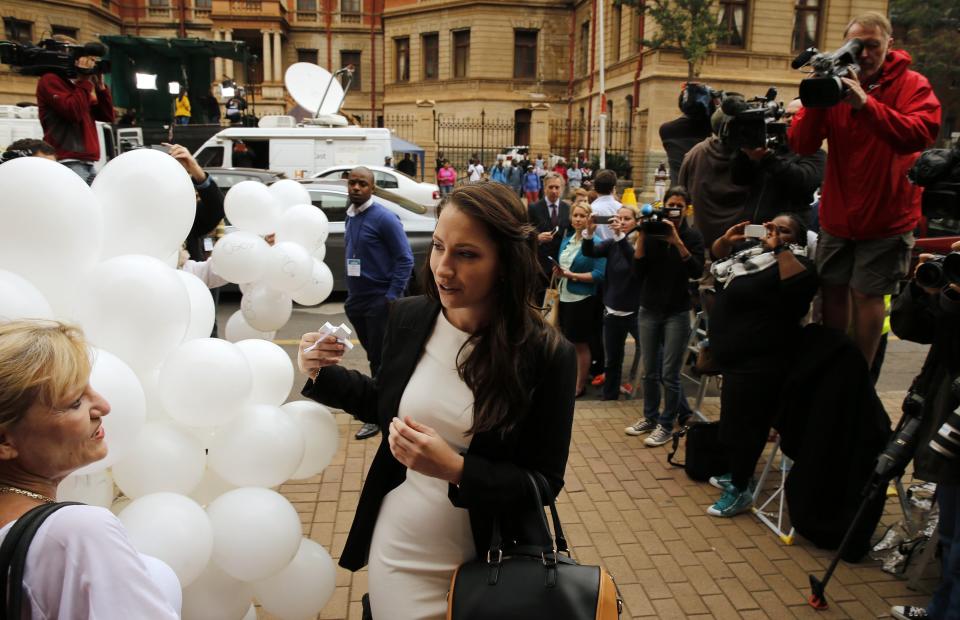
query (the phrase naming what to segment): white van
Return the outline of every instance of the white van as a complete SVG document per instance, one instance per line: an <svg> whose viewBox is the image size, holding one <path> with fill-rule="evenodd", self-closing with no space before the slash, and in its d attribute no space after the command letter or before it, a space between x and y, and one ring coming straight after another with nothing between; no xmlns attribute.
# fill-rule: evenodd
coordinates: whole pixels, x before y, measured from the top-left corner
<svg viewBox="0 0 960 620"><path fill-rule="evenodd" d="M19 139L43 139L43 130L37 115L37 108L33 106L20 108L21 107L4 105L0 107L0 151ZM100 150L100 157L94 164L94 170L98 173L108 160L113 158L116 154L116 149L112 125L107 123L96 121Z"/></svg>
<svg viewBox="0 0 960 620"><path fill-rule="evenodd" d="M386 157L392 157L391 135L389 130L384 128L337 127L319 127L304 126L288 128L240 127L226 129L218 133L201 146L194 155L201 167L242 167L266 169L285 173L288 178L309 178L321 171L335 165L382 165Z"/></svg>

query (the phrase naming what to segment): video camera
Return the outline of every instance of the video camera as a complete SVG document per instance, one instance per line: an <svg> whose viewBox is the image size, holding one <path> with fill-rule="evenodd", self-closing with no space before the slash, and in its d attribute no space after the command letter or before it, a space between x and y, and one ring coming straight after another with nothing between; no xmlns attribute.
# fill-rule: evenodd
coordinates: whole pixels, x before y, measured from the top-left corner
<svg viewBox="0 0 960 620"><path fill-rule="evenodd" d="M683 209L671 206L664 206L660 208L656 208L650 204L644 204L640 210L640 222L641 228L646 235L650 237L662 238L670 235L670 228L666 222L667 220L679 218L683 215Z"/></svg>
<svg viewBox="0 0 960 620"><path fill-rule="evenodd" d="M98 74L109 73L111 69L110 60L99 59L92 68L82 69L76 66L77 60L85 56L102 57L107 53L106 46L97 42L91 42L81 45L62 42L50 38L41 40L38 44L8 42L0 42L0 62L14 67L17 72L23 75L38 76L53 72L67 78L74 78L82 74Z"/></svg>
<svg viewBox="0 0 960 620"><path fill-rule="evenodd" d="M692 117L709 119L716 108L716 102L722 98L722 92L716 90L705 84L697 82L689 82L684 84L678 100L678 107L684 115Z"/></svg>
<svg viewBox="0 0 960 620"><path fill-rule="evenodd" d="M864 44L859 38L853 38L832 53L821 53L815 48L810 48L800 53L790 64L796 71L808 65L812 70L812 76L801 81L799 91L801 102L806 107L831 107L840 102L849 91L840 78L856 79L859 71L858 58L863 49Z"/></svg>
<svg viewBox="0 0 960 620"><path fill-rule="evenodd" d="M916 185L924 188L922 199L922 211L927 220L929 226L943 226L954 230L960 217L960 139L949 149L928 149L920 155L907 174L910 181Z"/></svg>
<svg viewBox="0 0 960 620"><path fill-rule="evenodd" d="M778 93L777 88L771 87L764 96L746 100L739 96L728 96L720 103L723 113L732 118L723 125L719 137L724 144L735 149L745 148L749 149L762 148L774 149L786 143L787 129L786 123L780 121L784 113L783 105L775 100Z"/></svg>
<svg viewBox="0 0 960 620"><path fill-rule="evenodd" d="M946 256L936 255L917 266L915 277L917 284L925 288L940 289L950 284L960 284L960 252L952 252Z"/></svg>

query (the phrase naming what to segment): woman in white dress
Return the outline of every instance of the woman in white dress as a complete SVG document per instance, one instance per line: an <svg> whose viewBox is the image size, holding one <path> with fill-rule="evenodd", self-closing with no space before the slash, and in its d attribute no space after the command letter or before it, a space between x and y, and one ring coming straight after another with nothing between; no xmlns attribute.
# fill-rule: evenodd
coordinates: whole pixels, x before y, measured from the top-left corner
<svg viewBox="0 0 960 620"><path fill-rule="evenodd" d="M320 336L314 332L302 336L298 366L311 377L302 394L382 427L384 438L368 473L340 565L354 571L369 563L370 599L373 617L400 620L445 618L447 592L453 572L461 563L486 553L490 543L492 516L499 514L509 538L512 512L528 504L531 491L525 470L542 472L551 487L542 491L554 497L562 488L573 417L576 365L574 348L543 321L531 295L537 287L536 232L517 196L505 185L484 181L458 188L440 209L428 267L424 272L426 295L398 300L392 309L385 335L382 365L376 379L338 366L344 350L331 336L308 353L304 353Z"/></svg>
<svg viewBox="0 0 960 620"><path fill-rule="evenodd" d="M57 486L68 474L107 455L102 418L110 412L110 405L88 385L91 367L88 348L79 330L53 321L17 321L0 324L0 542L5 538L16 521L32 509L54 502ZM106 508L77 505L62 508L43 521L28 550L23 583L23 618L66 619L150 618L159 620L179 618L181 590L173 571L159 560L136 553L120 521Z"/></svg>

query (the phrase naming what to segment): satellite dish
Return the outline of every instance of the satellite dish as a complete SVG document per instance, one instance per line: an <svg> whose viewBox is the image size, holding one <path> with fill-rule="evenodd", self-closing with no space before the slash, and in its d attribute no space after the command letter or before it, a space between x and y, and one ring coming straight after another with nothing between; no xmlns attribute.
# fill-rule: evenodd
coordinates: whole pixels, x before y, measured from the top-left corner
<svg viewBox="0 0 960 620"><path fill-rule="evenodd" d="M285 87L296 102L312 114L336 114L344 97L344 91L338 80L334 79L330 72L312 63L299 62L292 65L286 70L284 78Z"/></svg>

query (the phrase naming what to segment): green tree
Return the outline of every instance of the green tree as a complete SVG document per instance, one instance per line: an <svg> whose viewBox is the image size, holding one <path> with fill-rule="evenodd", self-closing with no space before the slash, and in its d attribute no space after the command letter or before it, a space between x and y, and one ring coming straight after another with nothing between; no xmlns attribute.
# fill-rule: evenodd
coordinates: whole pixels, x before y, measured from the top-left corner
<svg viewBox="0 0 960 620"><path fill-rule="evenodd" d="M894 45L908 51L913 59L913 68L928 78L943 107L943 118L944 134L949 137L949 131L960 131L960 4L955 0L890 0L890 15L894 30Z"/></svg>
<svg viewBox="0 0 960 620"><path fill-rule="evenodd" d="M638 7L658 23L659 31L653 38L640 40L646 48L654 50L678 50L688 65L688 79L692 80L699 75L703 61L717 42L730 33L726 27L718 23L714 0L615 0L615 4Z"/></svg>

